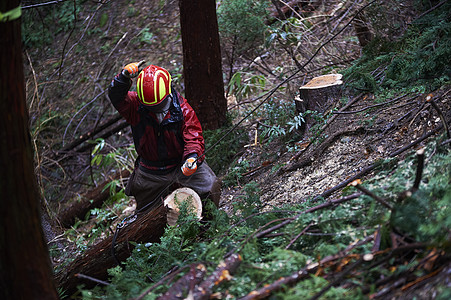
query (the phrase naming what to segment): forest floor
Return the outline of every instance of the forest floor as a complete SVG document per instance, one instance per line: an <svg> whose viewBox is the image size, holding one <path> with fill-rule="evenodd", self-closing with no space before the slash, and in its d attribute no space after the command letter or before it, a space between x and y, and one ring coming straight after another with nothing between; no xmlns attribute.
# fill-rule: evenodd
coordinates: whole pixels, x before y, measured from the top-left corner
<svg viewBox="0 0 451 300"><path fill-rule="evenodd" d="M277 139L254 143L254 133L263 130L258 120L250 120L246 124L246 129L249 133L248 143L234 160L239 162L246 161L248 166L240 171L235 183L223 187L220 208L231 214L233 205L243 194L242 186L252 181L257 183L261 193L260 199L266 209L275 209L312 200L356 175L378 161L395 156L401 159L424 146L428 139L396 155L397 151L435 130L433 137L444 133L443 123L436 109L426 101L428 95L416 92L401 95L392 90L392 95L379 103L372 94L346 95L347 103L354 102L343 111L339 110L346 104L338 100L330 109L329 117L320 124L310 123L301 139L292 143L294 151L287 151L287 144ZM34 85L49 78L46 88L40 95L40 99L51 98L44 102L48 111L65 106L64 101L71 102L84 97L89 99L74 105L77 109L106 87L112 76L126 63L146 57L150 63L170 62L172 69L182 69L181 39L165 39L164 37L178 30L177 1L168 1L165 7L159 7L157 1L142 1L140 11L126 1L120 1L106 10L103 6L94 20L99 24L102 14L107 14L110 21L104 24L102 37L81 34L80 41L73 37L74 46L80 44L64 61L64 70L60 73L60 55L32 53L26 62L27 90L31 104L31 123L41 117L41 108L35 108ZM451 121L451 86L444 86L430 95L446 119ZM400 299L418 297L424 300L431 287L426 285L420 289L411 291L407 294L392 296ZM75 199L80 193L80 185L65 184L60 190L66 189L61 198ZM440 275L433 278L428 284L450 281L450 266L446 266ZM63 94L64 84L51 84L60 75L69 82L71 94ZM77 183L79 174L87 175L71 165L64 171L73 174L67 176ZM53 151L49 145L55 141L41 142L40 156L44 157ZM79 121L85 129L98 121L97 117L89 117ZM65 139L60 128L47 134L53 139ZM151 42L145 41L141 23L153 31L145 38L150 38ZM335 198L340 192L340 188L323 198ZM115 28L125 29L127 34L118 36ZM106 108L103 112L111 110L110 104L98 99ZM362 181L374 175L371 171L361 176ZM54 49L61 49L62 43L56 39ZM280 61L268 62L274 69ZM73 116L77 110L73 108L66 113ZM133 208L133 201L129 201L128 214ZM131 141L128 130L121 133ZM220 174L224 179L231 169ZM89 190L93 185L82 185L84 189ZM81 133L74 129L73 138ZM124 146L127 142L118 142L118 147ZM87 159L81 155L76 160ZM414 178L406 178L410 183ZM86 16L93 15L91 10ZM294 83L296 91L298 86Z"/></svg>
<svg viewBox="0 0 451 300"><path fill-rule="evenodd" d="M379 160L390 158L393 153L405 146L410 144L425 134L432 131L442 124L439 115L430 105L425 105L427 95L413 93L408 95L399 95L384 103L380 103L375 107L373 99L369 96L360 96L354 104L341 113L335 114L336 118L330 122L318 139L318 132L311 132L307 131L303 139L297 142L301 149L295 152L286 152L286 145L274 142L263 145L257 144L247 148L238 160L245 160L249 162L249 168L243 172L244 176L237 183L237 187L251 180L258 182L262 192L262 202L269 207L279 207L312 199L356 174ZM445 86L433 93L433 97L448 121L451 117L451 86ZM222 206L227 209L228 204L240 190L236 188L226 188L223 192ZM425 143L420 143L397 157L401 159L415 149L419 149ZM284 171L284 167L294 165L298 162L303 162L300 167L289 171ZM314 139L314 146L308 144ZM276 157L272 162L268 157ZM250 138L249 145L254 142ZM309 149L303 150L308 145Z"/></svg>

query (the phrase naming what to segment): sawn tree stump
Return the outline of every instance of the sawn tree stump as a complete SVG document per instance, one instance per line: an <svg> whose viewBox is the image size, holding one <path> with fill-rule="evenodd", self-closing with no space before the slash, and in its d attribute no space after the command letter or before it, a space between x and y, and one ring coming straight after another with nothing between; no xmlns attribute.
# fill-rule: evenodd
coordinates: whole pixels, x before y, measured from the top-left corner
<svg viewBox="0 0 451 300"><path fill-rule="evenodd" d="M340 74L330 74L313 78L313 79L299 89L300 93L299 98L294 99L297 113L304 113L307 111L316 111L322 113L326 112L330 108L333 103L339 99L341 92L340 88L342 75Z"/></svg>

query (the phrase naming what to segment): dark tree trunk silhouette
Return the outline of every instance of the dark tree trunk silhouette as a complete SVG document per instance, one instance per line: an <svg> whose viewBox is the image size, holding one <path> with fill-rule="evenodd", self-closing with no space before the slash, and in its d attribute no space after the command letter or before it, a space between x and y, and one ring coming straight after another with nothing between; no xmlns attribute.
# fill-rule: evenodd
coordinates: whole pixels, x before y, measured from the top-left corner
<svg viewBox="0 0 451 300"><path fill-rule="evenodd" d="M197 1L185 0L179 0L183 51L185 87L185 96L193 107L204 129L215 129L223 125L226 119L227 102L225 98L220 48L218 28L216 13L216 5L214 0L201 0Z"/></svg>
<svg viewBox="0 0 451 300"><path fill-rule="evenodd" d="M46 243L43 236L40 217L40 198L33 163L33 156L28 123L28 114L26 103L21 44L21 18L12 18L0 22L0 63L1 69L0 88L0 192L1 196L0 209L0 299L59 299L56 291ZM0 0L0 12L5 13L19 7L19 0Z"/></svg>

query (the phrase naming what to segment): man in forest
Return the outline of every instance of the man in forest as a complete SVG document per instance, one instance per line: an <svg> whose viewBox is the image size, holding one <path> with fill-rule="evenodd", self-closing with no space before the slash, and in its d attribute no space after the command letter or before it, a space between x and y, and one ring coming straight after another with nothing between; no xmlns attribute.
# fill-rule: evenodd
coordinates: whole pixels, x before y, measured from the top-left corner
<svg viewBox="0 0 451 300"><path fill-rule="evenodd" d="M193 189L203 199L210 198L218 208L220 193L220 182L204 160L204 142L201 125L193 109L187 102L171 85L171 74L163 68L151 64L140 71L144 61L137 63L131 63L125 66L119 74L114 77L109 88L108 96L112 104L131 126L135 146L138 156L135 165L135 169L130 177L125 190L126 195L135 197L137 204L137 210L155 208L168 193L172 185L176 184ZM138 77L137 82L136 92L129 91L134 77Z"/></svg>

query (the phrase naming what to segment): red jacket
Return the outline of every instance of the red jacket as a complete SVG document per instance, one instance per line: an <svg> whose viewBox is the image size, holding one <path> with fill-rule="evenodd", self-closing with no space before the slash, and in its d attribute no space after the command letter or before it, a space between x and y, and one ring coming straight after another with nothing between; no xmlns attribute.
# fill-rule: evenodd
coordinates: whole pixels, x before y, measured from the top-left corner
<svg viewBox="0 0 451 300"><path fill-rule="evenodd" d="M198 163L202 163L204 148L204 140L201 125L194 111L185 98L173 89L173 91L171 95L172 99L169 111L161 123L158 123L156 115L145 106L140 103L136 92L129 91L131 84L131 80L120 74L113 79L108 94L113 105L131 126L135 147L139 157L139 166L152 173L167 173L179 165L190 156L197 155L199 158Z"/></svg>

